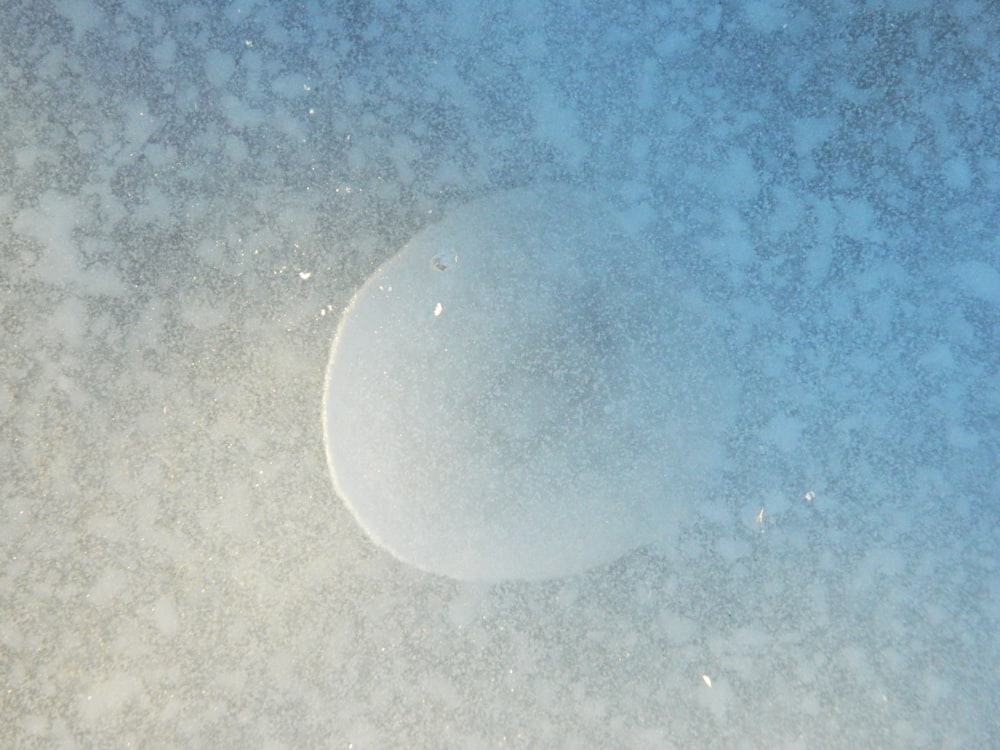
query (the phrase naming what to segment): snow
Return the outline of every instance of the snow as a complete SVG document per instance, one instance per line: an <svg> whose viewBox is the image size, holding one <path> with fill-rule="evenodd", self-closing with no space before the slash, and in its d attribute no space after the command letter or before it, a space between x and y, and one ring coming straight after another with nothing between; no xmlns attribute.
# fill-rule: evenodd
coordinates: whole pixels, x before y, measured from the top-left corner
<svg viewBox="0 0 1000 750"><path fill-rule="evenodd" d="M999 20L988 3L868 2L626 3L264 3L10 2L0 23L0 553L0 738L17 746L338 747L1000 747L994 696L1000 692L1000 203ZM483 586L434 577L400 563L370 542L332 490L322 444L323 371L342 310L372 272L430 223L475 199L548 180L605 197L638 246L649 247L725 342L719 361L743 388L718 490L673 517L672 532L612 564L561 580Z"/></svg>

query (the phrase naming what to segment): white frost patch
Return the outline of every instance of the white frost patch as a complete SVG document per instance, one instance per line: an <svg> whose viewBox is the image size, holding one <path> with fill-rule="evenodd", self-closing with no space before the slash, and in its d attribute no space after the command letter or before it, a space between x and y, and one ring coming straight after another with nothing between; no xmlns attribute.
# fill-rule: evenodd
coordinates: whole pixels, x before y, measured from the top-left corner
<svg viewBox="0 0 1000 750"><path fill-rule="evenodd" d="M947 160L942 167L945 183L948 187L958 190L965 190L971 187L973 174L970 166L967 160L960 155Z"/></svg>
<svg viewBox="0 0 1000 750"><path fill-rule="evenodd" d="M982 301L1000 308L1000 272L994 267L982 261L967 261L954 265L952 271L959 284L960 288Z"/></svg>
<svg viewBox="0 0 1000 750"><path fill-rule="evenodd" d="M743 4L743 11L749 25L755 30L762 33L770 33L778 30L788 23L791 17L791 13L782 0L750 0Z"/></svg>
<svg viewBox="0 0 1000 750"><path fill-rule="evenodd" d="M658 616L658 630L672 646L679 646L687 644L695 640L702 633L702 628L695 620L675 612L668 608Z"/></svg>
<svg viewBox="0 0 1000 750"><path fill-rule="evenodd" d="M116 566L109 566L98 578L88 591L87 597L91 604L98 607L106 606L121 596L126 589L128 581L126 573L120 568Z"/></svg>
<svg viewBox="0 0 1000 750"><path fill-rule="evenodd" d="M816 148L826 142L836 131L839 126L839 118L834 115L827 115L823 117L808 117L797 120L793 125L793 142L796 153L799 158L805 158Z"/></svg>
<svg viewBox="0 0 1000 750"><path fill-rule="evenodd" d="M71 23L74 41L79 42L84 34L105 24L105 18L102 9L91 0L64 0L56 4L56 10Z"/></svg>
<svg viewBox="0 0 1000 750"><path fill-rule="evenodd" d="M742 558L749 556L752 552L752 548L746 540L732 537L723 537L718 540L716 544L716 551L725 562L730 565Z"/></svg>
<svg viewBox="0 0 1000 750"><path fill-rule="evenodd" d="M579 165L586 156L586 145L579 136L580 127L577 113L571 108L559 102L560 98L556 92L547 89L537 95L532 109L535 115L534 136L563 154L570 164Z"/></svg>
<svg viewBox="0 0 1000 750"><path fill-rule="evenodd" d="M142 681L134 675L119 672L105 680L95 684L79 700L79 710L81 717L86 724L90 725L112 714L118 713L127 708L130 704L144 696L144 689Z"/></svg>
<svg viewBox="0 0 1000 750"><path fill-rule="evenodd" d="M633 237L637 237L654 223L658 217L658 211L649 203L644 201L634 205L622 213L622 223L623 227L628 234Z"/></svg>
<svg viewBox="0 0 1000 750"><path fill-rule="evenodd" d="M716 676L706 681L703 677L699 680L702 684L697 692L697 701L700 706L710 712L717 721L721 721L725 719L727 713L731 710L734 699L734 694L731 684L723 678Z"/></svg>
<svg viewBox="0 0 1000 750"><path fill-rule="evenodd" d="M921 365L930 372L939 373L952 370L955 366L955 359L950 347L945 343L937 343L928 349L918 360Z"/></svg>
<svg viewBox="0 0 1000 750"><path fill-rule="evenodd" d="M176 603L173 597L168 595L160 596L152 605L150 614L153 622L157 629L164 635L170 637L175 636L179 629L180 619Z"/></svg>
<svg viewBox="0 0 1000 750"><path fill-rule="evenodd" d="M212 85L218 88L223 88L235 72L236 66L235 61L232 55L226 54L216 50L212 50L207 54L205 62L205 73L208 80Z"/></svg>
<svg viewBox="0 0 1000 750"><path fill-rule="evenodd" d="M40 254L34 263L29 262L30 274L37 279L55 285L74 286L88 293L96 294L119 295L123 289L120 280L110 272L93 269L84 270L79 260L79 248L74 234L86 215L79 198L53 190L49 190L42 194L36 207L23 209L15 216L12 227L15 232L34 240L40 245Z"/></svg>
<svg viewBox="0 0 1000 750"><path fill-rule="evenodd" d="M648 110L653 108L660 99L661 81L658 71L659 64L656 58L648 58L641 66L636 85L636 105L641 109Z"/></svg>
<svg viewBox="0 0 1000 750"><path fill-rule="evenodd" d="M308 93L312 90L310 83L310 79L305 75L297 73L292 73L280 76L274 79L271 84L271 91L280 96L287 98L298 98Z"/></svg>
<svg viewBox="0 0 1000 750"><path fill-rule="evenodd" d="M177 47L176 41L170 37L165 37L157 44L152 48L151 53L152 59L160 69L165 70L171 67L175 62Z"/></svg>
<svg viewBox="0 0 1000 750"><path fill-rule="evenodd" d="M124 107L125 116L124 145L126 149L139 150L157 130L158 124L155 118L151 115L147 104L141 100L129 104Z"/></svg>
<svg viewBox="0 0 1000 750"><path fill-rule="evenodd" d="M760 181L750 153L745 148L735 147L728 154L724 163L721 167L716 185L717 189L721 195L732 200L745 200L753 198L760 190Z"/></svg>
<svg viewBox="0 0 1000 750"><path fill-rule="evenodd" d="M236 128L252 128L262 123L265 118L265 113L250 106L234 95L228 94L221 98L221 108L232 126Z"/></svg>
<svg viewBox="0 0 1000 750"><path fill-rule="evenodd" d="M80 346L83 342L87 329L87 318L86 307L82 299L78 297L67 297L58 304L52 311L46 322L47 334L55 340L60 340L74 347Z"/></svg>
<svg viewBox="0 0 1000 750"><path fill-rule="evenodd" d="M766 427L762 429L760 435L763 441L785 452L792 452L798 445L805 426L801 419L787 415L779 414L772 418Z"/></svg>
<svg viewBox="0 0 1000 750"><path fill-rule="evenodd" d="M861 241L878 241L884 239L884 234L876 225L876 212L871 203L862 198L843 198L835 202L841 218L840 228L843 233L849 237Z"/></svg>

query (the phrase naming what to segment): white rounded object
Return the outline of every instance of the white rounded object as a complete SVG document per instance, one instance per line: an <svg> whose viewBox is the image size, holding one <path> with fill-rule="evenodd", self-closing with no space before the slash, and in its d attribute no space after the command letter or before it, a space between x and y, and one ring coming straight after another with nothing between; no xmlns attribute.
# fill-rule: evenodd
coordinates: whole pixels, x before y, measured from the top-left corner
<svg viewBox="0 0 1000 750"><path fill-rule="evenodd" d="M686 507L705 501L720 471L723 439L732 422L732 386L719 342L709 327L679 302L681 292L668 279L664 260L640 251L624 234L617 218L594 196L564 187L550 185L514 190L476 200L425 229L368 280L350 303L337 329L327 371L323 410L326 451L336 490L369 536L399 559L426 570L464 580L541 579L569 574L612 561L635 547L667 536Z"/></svg>

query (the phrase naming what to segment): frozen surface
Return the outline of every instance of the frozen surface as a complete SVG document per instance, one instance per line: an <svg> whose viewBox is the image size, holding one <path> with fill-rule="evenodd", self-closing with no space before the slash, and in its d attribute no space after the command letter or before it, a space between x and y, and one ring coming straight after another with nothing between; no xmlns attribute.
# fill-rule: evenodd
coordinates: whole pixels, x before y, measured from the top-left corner
<svg viewBox="0 0 1000 750"><path fill-rule="evenodd" d="M685 516L713 494L724 467L724 442L735 424L736 388L724 347L697 307L687 305L682 285L655 262L656 252L632 243L600 199L581 191L550 183L496 193L460 207L413 239L365 283L343 316L335 338L326 379L323 408L325 445L336 489L372 538L403 560L429 571L468 581L540 580L572 574L613 560L643 544L667 544Z"/></svg>
<svg viewBox="0 0 1000 750"><path fill-rule="evenodd" d="M0 739L13 747L316 747L984 748L1000 746L1000 219L1000 15L993 3L532 3L152 3L13 0L0 13L0 638ZM475 199L548 180L599 194L648 263L685 278L684 297L723 338L719 358L741 389L715 491L700 499L669 535L601 568L543 583L463 584L400 563L369 540L330 486L319 411L330 344L343 310L373 271L433 222Z"/></svg>

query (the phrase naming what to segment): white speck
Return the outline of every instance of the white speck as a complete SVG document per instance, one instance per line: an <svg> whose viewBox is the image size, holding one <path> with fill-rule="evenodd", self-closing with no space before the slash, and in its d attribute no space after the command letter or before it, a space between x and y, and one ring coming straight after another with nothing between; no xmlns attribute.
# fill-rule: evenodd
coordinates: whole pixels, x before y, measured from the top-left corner
<svg viewBox="0 0 1000 750"><path fill-rule="evenodd" d="M435 306L434 310L434 314L436 317L441 315L443 309L442 305L439 301Z"/></svg>
<svg viewBox="0 0 1000 750"><path fill-rule="evenodd" d="M703 682L705 683L707 687L711 688L712 686L712 682L711 678L707 674L703 674L702 677Z"/></svg>

